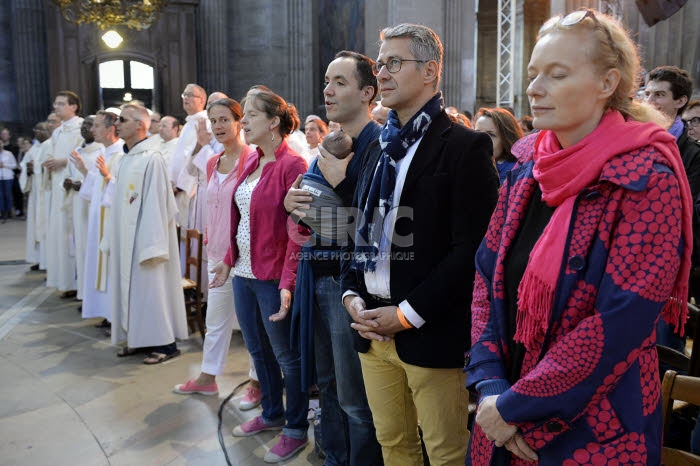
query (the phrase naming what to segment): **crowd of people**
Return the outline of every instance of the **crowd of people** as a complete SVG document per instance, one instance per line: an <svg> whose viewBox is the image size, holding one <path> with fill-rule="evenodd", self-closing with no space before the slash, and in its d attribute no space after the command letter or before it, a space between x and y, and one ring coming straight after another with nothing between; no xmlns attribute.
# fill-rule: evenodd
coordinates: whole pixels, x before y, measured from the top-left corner
<svg viewBox="0 0 700 466"><path fill-rule="evenodd" d="M11 196L14 179L27 197L27 261L47 273L47 285L81 301L82 318L96 318L124 357L143 353L145 364L157 364L178 356L177 340L189 337L180 278L186 266L177 227L202 231L207 330L200 374L172 389L180 395L218 395L216 377L224 371L233 329L240 329L250 358L250 382L239 409L263 408L258 416L232 429L239 438L273 430L282 432L263 459L270 464L288 459L307 445L309 390L317 384L321 399L322 448L326 465L436 465L589 464L661 464L660 377L655 342L682 349L690 270L700 262L699 221L694 204L700 193L700 102L691 100L694 85L687 72L668 65L650 71L639 95L641 68L636 46L617 20L587 8L548 20L540 30L527 68L531 116L517 120L509 108L481 108L472 116L445 105L440 88L444 52L440 37L425 25L401 24L381 30L378 59L343 50L327 65L323 95L328 122L313 114L302 120L293 105L262 84L253 86L240 101L189 83L181 94L186 121L152 112L135 102L80 119L80 98L69 90L56 93L53 112L14 147L4 129L0 157L0 206L4 215L24 215ZM470 422L469 395L478 400L475 417Z"/></svg>

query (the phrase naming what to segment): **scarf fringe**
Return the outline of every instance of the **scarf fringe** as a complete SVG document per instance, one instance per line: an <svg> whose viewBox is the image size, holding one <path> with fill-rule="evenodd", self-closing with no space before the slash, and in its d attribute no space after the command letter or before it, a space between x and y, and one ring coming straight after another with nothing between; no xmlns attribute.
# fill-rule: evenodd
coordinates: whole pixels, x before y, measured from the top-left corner
<svg viewBox="0 0 700 466"><path fill-rule="evenodd" d="M680 338L684 336L685 325L689 317L689 313L687 304L688 290L688 286L677 282L674 288L670 298L662 310L662 317L669 325L673 325Z"/></svg>
<svg viewBox="0 0 700 466"><path fill-rule="evenodd" d="M546 333L549 323L554 296L554 288L531 272L526 271L518 287L518 308L516 316L516 332L514 336L514 340L524 345L528 350L532 349L538 335Z"/></svg>

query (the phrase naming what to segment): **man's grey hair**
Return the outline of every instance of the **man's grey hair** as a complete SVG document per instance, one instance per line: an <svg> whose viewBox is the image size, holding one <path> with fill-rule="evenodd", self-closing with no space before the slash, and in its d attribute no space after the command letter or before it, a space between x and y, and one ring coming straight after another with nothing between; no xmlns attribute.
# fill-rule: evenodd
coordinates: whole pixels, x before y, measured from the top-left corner
<svg viewBox="0 0 700 466"><path fill-rule="evenodd" d="M380 32L380 44L384 41L389 39L406 38L410 39L410 44L409 49L413 56L418 60L429 61L434 60L438 65L439 70L438 77L438 81L435 88L439 83L442 70L444 51L442 43L438 35L431 29L426 26L408 23L403 23L398 25L385 28Z"/></svg>

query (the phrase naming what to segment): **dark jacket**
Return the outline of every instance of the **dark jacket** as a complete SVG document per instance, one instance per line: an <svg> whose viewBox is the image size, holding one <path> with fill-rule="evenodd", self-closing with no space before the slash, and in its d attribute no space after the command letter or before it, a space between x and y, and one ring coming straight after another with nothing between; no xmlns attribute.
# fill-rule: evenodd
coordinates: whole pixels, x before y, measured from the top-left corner
<svg viewBox="0 0 700 466"><path fill-rule="evenodd" d="M397 352L403 362L423 367L442 368L462 367L464 355L469 346L470 306L474 274L474 254L485 233L488 222L497 200L499 180L491 159L492 147L489 137L484 133L478 133L452 122L443 111L431 124L419 145L407 173L399 204L403 208L412 208L412 218L397 218L394 234L404 238L413 235L409 246L399 246L392 242L390 273L391 302L396 305L405 299L426 322L421 328L402 331L395 336ZM371 147L355 191L354 206L364 206L381 151L377 140ZM369 298L364 285L364 272L351 269L350 260L354 245L350 244L344 249L341 279L343 289L356 291L368 302ZM370 341L357 336L356 349L361 352L368 352Z"/></svg>
<svg viewBox="0 0 700 466"><path fill-rule="evenodd" d="M677 141L678 146L689 183L694 203L697 203L700 197L700 145L687 135L687 129L685 129ZM693 266L700 266L700 213L696 207L693 220L693 232L694 240L692 259Z"/></svg>

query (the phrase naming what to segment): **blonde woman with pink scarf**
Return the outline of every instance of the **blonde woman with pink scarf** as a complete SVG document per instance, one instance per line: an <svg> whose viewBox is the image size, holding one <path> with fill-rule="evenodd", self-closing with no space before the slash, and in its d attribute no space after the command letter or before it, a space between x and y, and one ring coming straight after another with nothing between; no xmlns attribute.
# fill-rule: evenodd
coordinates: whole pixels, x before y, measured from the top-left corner
<svg viewBox="0 0 700 466"><path fill-rule="evenodd" d="M675 140L661 125L663 117L629 98L634 93L640 66L636 48L617 20L586 8L563 17L552 18L541 27L528 67L529 86L527 92L537 133L521 139L511 150L518 160L501 190L499 202L476 258L477 269L472 306L472 347L467 359L467 385L479 394L479 403L466 461L467 465L498 465L536 463L542 465L608 464L615 459L621 464L660 464L662 422L655 328L658 319L664 319L681 330L686 318L687 286L690 266L692 205L689 187Z"/></svg>

